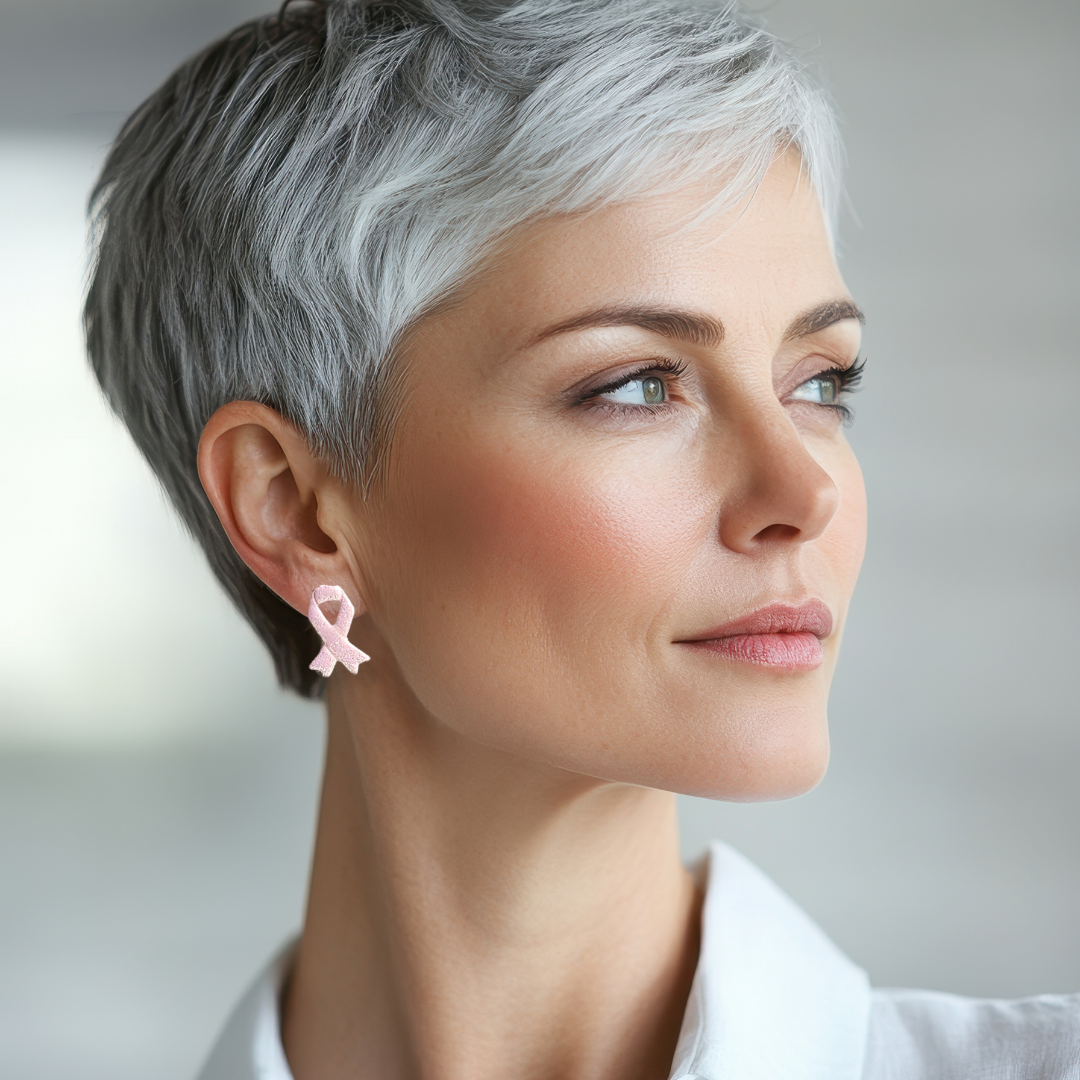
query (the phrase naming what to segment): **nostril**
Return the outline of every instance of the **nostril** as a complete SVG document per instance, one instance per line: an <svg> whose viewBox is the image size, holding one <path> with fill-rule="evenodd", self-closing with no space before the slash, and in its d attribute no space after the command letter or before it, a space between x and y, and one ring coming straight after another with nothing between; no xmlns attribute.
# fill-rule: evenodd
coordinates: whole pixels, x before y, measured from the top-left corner
<svg viewBox="0 0 1080 1080"><path fill-rule="evenodd" d="M801 531L796 527L788 524L774 523L756 533L753 539L757 542L782 541L787 541L795 539Z"/></svg>

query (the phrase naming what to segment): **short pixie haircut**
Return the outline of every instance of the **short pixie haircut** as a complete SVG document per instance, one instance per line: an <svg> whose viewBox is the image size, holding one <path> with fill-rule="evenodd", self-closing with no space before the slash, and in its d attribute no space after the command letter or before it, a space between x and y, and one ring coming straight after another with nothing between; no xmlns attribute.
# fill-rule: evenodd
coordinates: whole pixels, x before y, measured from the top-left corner
<svg viewBox="0 0 1080 1080"><path fill-rule="evenodd" d="M235 399L265 403L293 423L337 476L365 486L393 429L393 356L408 330L452 295L507 234L534 218L583 212L705 180L721 189L713 206L726 206L751 192L777 154L795 147L832 228L839 196L841 153L833 112L823 92L776 40L730 5L698 0L291 0L275 15L249 22L183 64L127 121L110 151L91 201L95 256L84 314L89 355L98 380L233 600L269 648L281 683L305 696L318 696L321 681L307 666L320 645L306 619L265 587L235 554L203 490L195 467L200 434L214 410Z"/></svg>

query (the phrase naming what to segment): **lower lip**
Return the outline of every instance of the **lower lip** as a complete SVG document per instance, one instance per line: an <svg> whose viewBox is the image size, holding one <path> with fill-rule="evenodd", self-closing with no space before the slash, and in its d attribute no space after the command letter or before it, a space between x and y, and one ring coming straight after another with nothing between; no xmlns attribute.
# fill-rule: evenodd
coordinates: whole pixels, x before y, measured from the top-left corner
<svg viewBox="0 0 1080 1080"><path fill-rule="evenodd" d="M684 643L692 647L732 660L756 665L789 670L812 670L823 664L824 656L820 640L811 633L746 634Z"/></svg>

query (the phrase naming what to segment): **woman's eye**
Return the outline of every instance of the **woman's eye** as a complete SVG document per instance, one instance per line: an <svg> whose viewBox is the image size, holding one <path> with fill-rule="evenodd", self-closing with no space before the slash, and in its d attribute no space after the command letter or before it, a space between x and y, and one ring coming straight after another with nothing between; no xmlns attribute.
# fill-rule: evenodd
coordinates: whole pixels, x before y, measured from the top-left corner
<svg viewBox="0 0 1080 1080"><path fill-rule="evenodd" d="M667 389L663 380L655 376L633 378L619 386L597 395L604 400L621 404L640 405L652 405L661 404L667 401Z"/></svg>
<svg viewBox="0 0 1080 1080"><path fill-rule="evenodd" d="M816 404L830 406L838 405L840 400L841 387L839 379L834 374L822 374L809 379L794 389L789 396L789 400L809 402Z"/></svg>

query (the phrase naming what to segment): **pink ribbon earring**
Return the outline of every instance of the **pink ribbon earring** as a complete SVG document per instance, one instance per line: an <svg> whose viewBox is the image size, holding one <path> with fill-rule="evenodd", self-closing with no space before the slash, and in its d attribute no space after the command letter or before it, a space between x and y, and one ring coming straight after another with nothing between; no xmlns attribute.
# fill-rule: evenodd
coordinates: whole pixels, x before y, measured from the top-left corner
<svg viewBox="0 0 1080 1080"><path fill-rule="evenodd" d="M309 667L328 678L339 660L351 673L356 674L361 663L368 661L370 657L354 646L348 640L347 635L356 611L342 588L331 585L322 585L313 590L308 612L308 618L324 644L320 651ZM330 601L337 601L341 604L334 624L330 623L319 606Z"/></svg>

